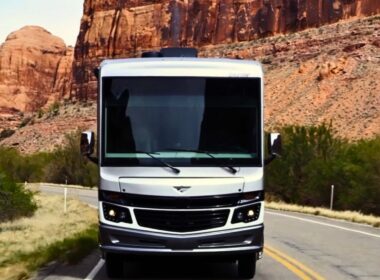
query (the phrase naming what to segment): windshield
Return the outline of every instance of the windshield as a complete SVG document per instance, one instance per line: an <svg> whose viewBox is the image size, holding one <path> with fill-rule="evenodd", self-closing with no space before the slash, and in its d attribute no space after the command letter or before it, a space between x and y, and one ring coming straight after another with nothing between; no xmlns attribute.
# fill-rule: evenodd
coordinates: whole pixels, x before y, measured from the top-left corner
<svg viewBox="0 0 380 280"><path fill-rule="evenodd" d="M260 78L206 78L184 77L119 77L114 78L103 78L102 139L102 166L136 166L140 165L149 166L156 166L160 164L147 153L176 166L203 165L215 166L224 163L236 166L244 165L255 166L261 165L260 144L261 115L260 108Z"/></svg>

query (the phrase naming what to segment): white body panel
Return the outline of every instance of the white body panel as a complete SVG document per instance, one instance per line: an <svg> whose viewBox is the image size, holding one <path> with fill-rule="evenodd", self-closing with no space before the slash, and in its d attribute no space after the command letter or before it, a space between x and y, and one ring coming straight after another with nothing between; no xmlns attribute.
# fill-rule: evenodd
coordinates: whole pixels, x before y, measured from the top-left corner
<svg viewBox="0 0 380 280"><path fill-rule="evenodd" d="M263 159L261 167L237 167L238 171L235 175L220 167L177 167L181 170L180 174L175 174L165 167L100 167L100 189L110 191L141 195L182 197L187 196L205 196L257 191L263 190ZM261 133L264 127L263 116L263 72L260 64L252 61L225 59L179 58L138 58L132 59L106 60L101 64L100 73L100 92L102 92L102 77L208 77L261 78ZM227 224L223 227L200 231L194 233L214 232L222 230L243 228L263 224L263 202L261 202L261 211L259 219L253 222L231 224L232 217L234 208L229 208L230 212ZM123 228L159 232L164 231L140 227L137 223L133 211L134 207L127 207L131 212L133 223L131 224L110 222L104 218L102 207L102 201L99 205L100 222L105 224ZM173 186L191 186L189 190L183 193L177 192ZM263 143L265 139L261 134L261 155L264 155ZM99 117L102 118L102 110L99 110ZM100 109L102 105L102 97L99 101ZM102 121L98 127L102 131ZM99 136L100 148L102 140Z"/></svg>
<svg viewBox="0 0 380 280"><path fill-rule="evenodd" d="M106 60L101 64L101 77L120 77L124 76L135 77L204 77L262 77L262 69L260 64L256 62L250 61L226 59L178 58L138 58L134 59Z"/></svg>
<svg viewBox="0 0 380 280"><path fill-rule="evenodd" d="M181 173L177 175L161 167L101 167L100 180L101 178L101 188L105 190L118 192L123 189L123 185L129 182L132 184L130 188L125 188L125 193L147 194L152 195L183 196L185 195L192 196L213 195L235 193L240 191L245 192L258 191L263 189L263 168L257 167L245 167L239 168L238 174L234 175L219 167L181 167ZM176 193L172 190L174 186L194 186L194 184L205 187L199 187L189 193ZM166 180L169 184L165 186L162 180ZM197 183L197 179L202 179L201 184ZM149 189L149 193L145 190L144 184ZM164 192L164 188L171 189ZM219 189L220 184L225 186ZM151 188L152 184L157 187ZM131 177L131 180L126 179ZM138 184L138 189L135 188Z"/></svg>

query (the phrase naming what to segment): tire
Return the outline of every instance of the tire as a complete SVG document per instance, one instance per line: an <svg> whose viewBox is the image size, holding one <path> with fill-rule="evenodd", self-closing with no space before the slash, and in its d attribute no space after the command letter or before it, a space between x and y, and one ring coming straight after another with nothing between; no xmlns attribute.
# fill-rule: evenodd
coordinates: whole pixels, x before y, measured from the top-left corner
<svg viewBox="0 0 380 280"><path fill-rule="evenodd" d="M248 256L240 257L238 260L238 274L239 278L247 279L251 279L255 276L256 266L256 256L254 255L250 255Z"/></svg>
<svg viewBox="0 0 380 280"><path fill-rule="evenodd" d="M106 261L106 268L107 276L110 278L121 278L123 275L123 260L121 256L120 255L112 254L108 254L107 253L105 263Z"/></svg>

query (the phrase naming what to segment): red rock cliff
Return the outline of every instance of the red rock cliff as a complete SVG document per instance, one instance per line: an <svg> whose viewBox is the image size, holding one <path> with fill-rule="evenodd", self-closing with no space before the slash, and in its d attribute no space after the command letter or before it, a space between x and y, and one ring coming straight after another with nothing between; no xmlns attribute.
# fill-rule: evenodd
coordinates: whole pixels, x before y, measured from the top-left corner
<svg viewBox="0 0 380 280"><path fill-rule="evenodd" d="M37 110L49 102L61 97L69 90L73 53L73 48L67 48L63 40L53 35L41 27L35 26L26 26L15 32L11 33L0 47L0 97L1 111L14 110L25 112L29 112Z"/></svg>
<svg viewBox="0 0 380 280"><path fill-rule="evenodd" d="M73 86L72 97L85 100L95 98L96 92L96 83L92 74L93 68L97 66L102 59L112 57L127 57L139 55L142 50L158 48L168 46L202 46L212 44L226 43L253 40L260 37L300 30L310 27L314 27L355 16L370 15L380 12L380 0L201 0L89 0L85 0L80 32L75 49L75 62L73 70Z"/></svg>

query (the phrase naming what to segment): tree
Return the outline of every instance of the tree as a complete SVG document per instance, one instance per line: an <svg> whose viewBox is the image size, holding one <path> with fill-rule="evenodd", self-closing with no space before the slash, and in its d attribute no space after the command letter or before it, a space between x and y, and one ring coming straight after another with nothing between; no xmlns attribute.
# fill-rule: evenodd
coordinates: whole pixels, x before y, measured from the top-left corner
<svg viewBox="0 0 380 280"><path fill-rule="evenodd" d="M98 180L98 172L96 166L81 155L80 150L80 133L66 135L66 145L57 149L53 154L51 160L45 169L45 178L47 182L62 183L66 183L66 179L69 184L75 184L87 186L93 186L97 184Z"/></svg>
<svg viewBox="0 0 380 280"><path fill-rule="evenodd" d="M282 199L288 202L312 205L319 205L328 203L328 197L326 197L326 188L330 185L331 173L329 167L340 148L344 146L344 142L333 137L331 125L322 124L316 127L288 126L283 128L281 131L283 139L283 154L281 158L273 162L268 166L266 174L267 190L276 194L280 194Z"/></svg>

